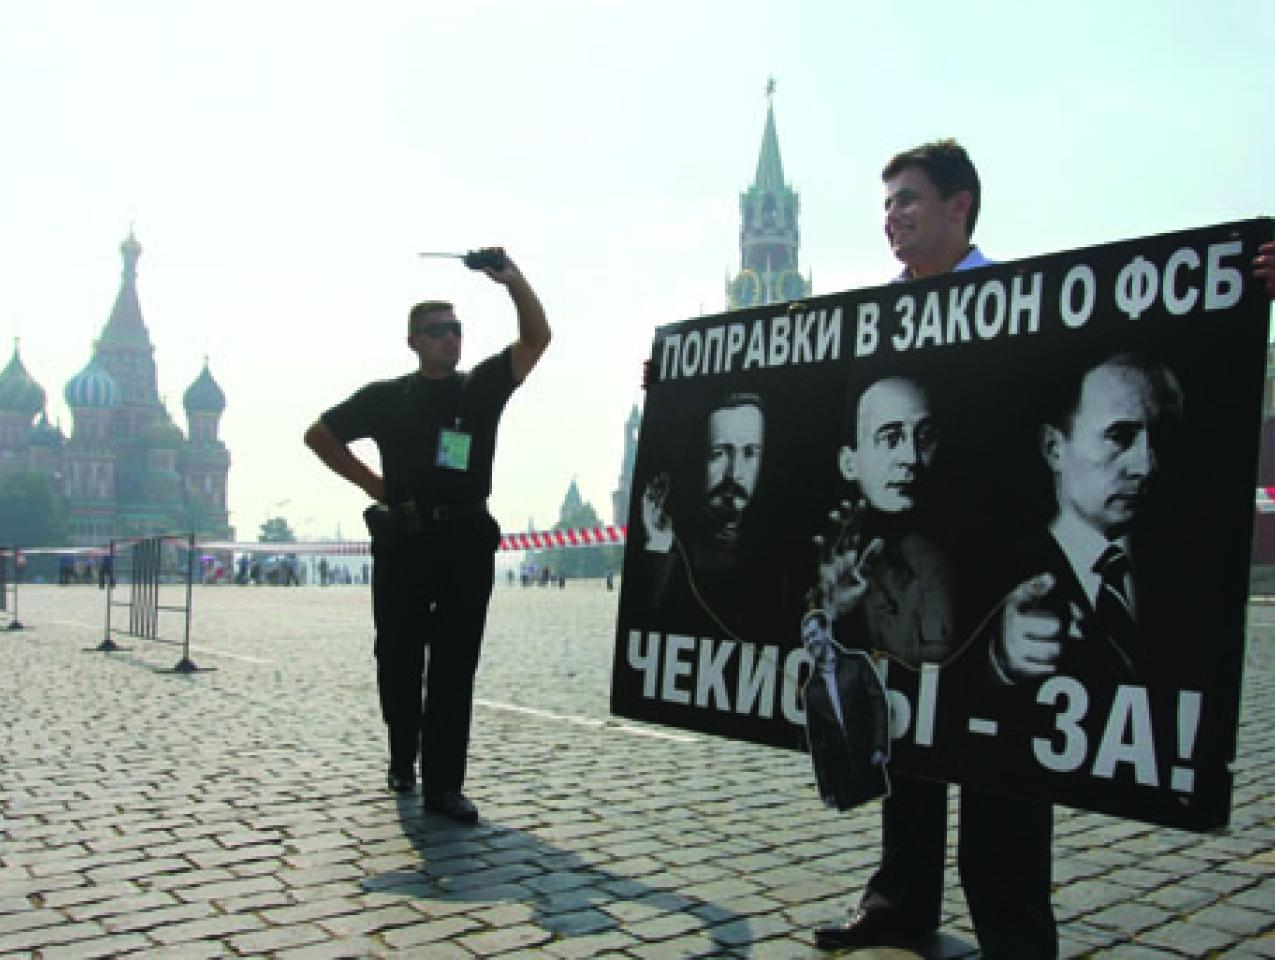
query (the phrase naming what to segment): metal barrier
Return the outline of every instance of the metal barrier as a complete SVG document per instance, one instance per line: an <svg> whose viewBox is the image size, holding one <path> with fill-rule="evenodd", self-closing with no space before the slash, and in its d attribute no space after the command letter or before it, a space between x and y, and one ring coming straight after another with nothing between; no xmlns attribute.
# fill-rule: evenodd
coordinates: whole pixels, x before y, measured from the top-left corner
<svg viewBox="0 0 1275 960"><path fill-rule="evenodd" d="M159 631L159 615L161 611L181 612L185 614L181 658L170 672L183 674L212 669L198 667L190 657L192 590L196 552L196 542L194 533L183 539L162 536L126 541L111 541L105 564L107 597L103 640L94 650L108 653L128 649L116 643L111 635L117 633L162 642ZM160 603L160 588L163 571L164 547L165 542L183 544L186 551L185 586L185 602L181 605L165 605ZM127 603L115 599L116 579L113 572L121 568L118 561L123 550L128 553L128 577L130 593ZM127 631L112 626L112 608L126 605L129 609L129 625Z"/></svg>
<svg viewBox="0 0 1275 960"><path fill-rule="evenodd" d="M18 615L18 585L21 569L21 554L16 546L6 550L0 550L0 614L8 614L9 620L6 629L11 631L22 630L24 626Z"/></svg>

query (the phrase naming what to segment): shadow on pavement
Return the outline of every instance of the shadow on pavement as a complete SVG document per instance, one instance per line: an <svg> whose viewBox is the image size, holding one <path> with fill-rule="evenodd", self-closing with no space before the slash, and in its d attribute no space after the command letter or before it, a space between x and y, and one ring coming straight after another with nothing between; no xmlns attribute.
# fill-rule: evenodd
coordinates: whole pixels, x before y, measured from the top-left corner
<svg viewBox="0 0 1275 960"><path fill-rule="evenodd" d="M418 795L406 794L396 797L399 820L421 861L419 870L397 870L370 877L361 884L365 890L458 903L522 903L534 909L534 923L558 939L627 930L647 922L662 924L659 940L687 936L705 938L703 956L745 956L754 933L747 918L717 904L645 883L639 878L620 876L584 860L577 853L552 845L523 830L483 821L474 826L460 825L422 811Z"/></svg>

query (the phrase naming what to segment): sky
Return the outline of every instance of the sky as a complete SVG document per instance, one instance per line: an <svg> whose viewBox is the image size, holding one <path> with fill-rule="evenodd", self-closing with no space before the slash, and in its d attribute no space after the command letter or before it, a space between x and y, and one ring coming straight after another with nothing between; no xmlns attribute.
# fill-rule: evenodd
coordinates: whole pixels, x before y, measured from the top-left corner
<svg viewBox="0 0 1275 960"><path fill-rule="evenodd" d="M1275 213L1275 21L1262 6L1237 0L1076 0L1070 4L713 0L540 0L536 4L480 0L49 1L0 4L0 350L6 363L17 337L26 370L46 389L49 415L71 429L62 389L87 362L120 287L120 243L132 230L142 246L137 285L167 407L185 429L182 395L206 361L228 399L220 430L232 457L228 501L238 539L254 539L265 518L283 515L302 538L361 537L365 494L326 471L300 441L308 424L363 383L414 368L405 340L406 310L419 299L451 298L465 324L464 367L512 341L516 317L504 289L452 260L422 260L417 253L503 245L541 296L555 336L547 354L511 400L500 427L491 510L506 530L551 527L572 479L606 522L619 475L625 419L642 400L640 373L656 326L725 309L725 278L739 268L739 195L753 180L766 114L769 77L785 176L801 198L801 264L819 295L878 284L897 272L882 235L880 167L893 152L948 135L967 146L984 182L977 240L987 255L1002 260Z"/></svg>

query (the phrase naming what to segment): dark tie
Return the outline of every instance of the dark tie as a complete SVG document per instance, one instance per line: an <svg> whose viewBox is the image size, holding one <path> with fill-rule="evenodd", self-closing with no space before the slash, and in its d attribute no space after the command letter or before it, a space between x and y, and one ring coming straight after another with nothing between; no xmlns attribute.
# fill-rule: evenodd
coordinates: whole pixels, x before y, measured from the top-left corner
<svg viewBox="0 0 1275 960"><path fill-rule="evenodd" d="M1136 650L1136 628L1126 584L1131 567L1128 556L1122 548L1113 544L1108 547L1093 565L1093 570L1101 577L1095 603L1095 613L1099 623L1128 674L1134 675L1134 657Z"/></svg>

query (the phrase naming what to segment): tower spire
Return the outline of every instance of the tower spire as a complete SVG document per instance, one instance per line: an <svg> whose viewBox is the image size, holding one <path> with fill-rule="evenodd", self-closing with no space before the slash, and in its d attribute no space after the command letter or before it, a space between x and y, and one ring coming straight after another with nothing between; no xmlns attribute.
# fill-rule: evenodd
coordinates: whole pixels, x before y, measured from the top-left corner
<svg viewBox="0 0 1275 960"><path fill-rule="evenodd" d="M766 82L767 111L764 130L753 183L740 197L741 224L740 229L741 267L739 273L726 283L727 308L736 309L801 298L809 294L811 285L798 271L799 232L798 227L799 197L785 181L774 115L775 78L771 75Z"/></svg>

